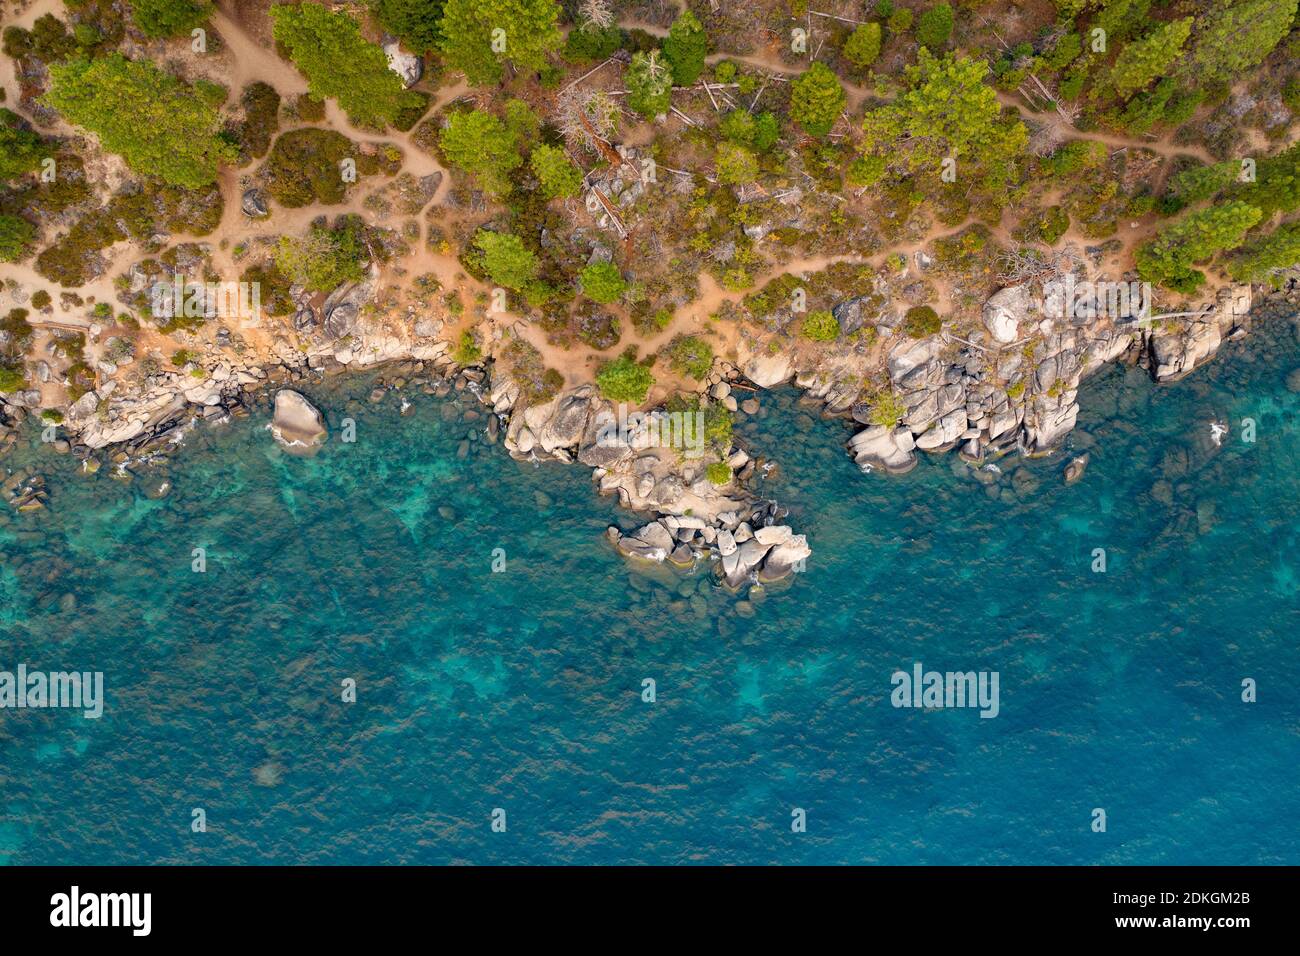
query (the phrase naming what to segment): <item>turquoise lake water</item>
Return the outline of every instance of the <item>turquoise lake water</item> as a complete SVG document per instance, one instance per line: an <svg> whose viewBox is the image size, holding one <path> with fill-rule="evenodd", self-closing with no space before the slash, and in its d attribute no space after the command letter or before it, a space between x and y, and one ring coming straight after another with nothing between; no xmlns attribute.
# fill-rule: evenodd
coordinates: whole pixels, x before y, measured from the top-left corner
<svg viewBox="0 0 1300 956"><path fill-rule="evenodd" d="M31 444L4 463L39 462L51 485L49 512L0 515L0 670L102 670L107 700L99 721L61 710L0 710L0 863L44 863L1300 863L1300 399L1283 384L1300 359L1291 321L1273 320L1179 385L1155 387L1144 372L1113 368L1084 386L1081 423L1064 454L1092 453L1085 479L1065 487L1062 455L1027 464L1011 458L988 489L952 456L931 457L902 479L861 474L842 449L848 428L799 408L793 390L763 396L763 413L737 426L748 448L780 462L762 489L782 502L815 551L805 574L753 597L716 591L707 574L633 573L601 538L610 521L636 522L594 491L585 468L521 465L479 441L458 458L474 404L408 393L416 413L399 417L399 393L370 406L367 384L304 386L330 418L332 442L313 460L284 456L265 431L266 415L196 432L170 464L173 493L155 502L135 484L73 474L74 462ZM894 709L890 674L920 661L926 669L999 672L1001 711ZM336 440L344 415L358 422L354 445ZM1220 449L1209 438L1212 418L1232 426ZM192 548L207 549L207 573L191 571ZM792 808L807 812L807 832L791 832ZM1241 441L1241 419L1255 419L1257 441ZM1243 679L1257 682L1258 702L1241 701ZM356 680L357 702L341 701L341 681ZM206 811L207 832L191 832L193 809ZM1092 832L1093 808L1106 810L1106 833ZM1094 548L1106 549L1107 572L1092 572ZM642 679L656 681L657 701L641 701ZM506 810L506 832L492 832L493 808ZM494 548L504 549L506 571L492 573Z"/></svg>

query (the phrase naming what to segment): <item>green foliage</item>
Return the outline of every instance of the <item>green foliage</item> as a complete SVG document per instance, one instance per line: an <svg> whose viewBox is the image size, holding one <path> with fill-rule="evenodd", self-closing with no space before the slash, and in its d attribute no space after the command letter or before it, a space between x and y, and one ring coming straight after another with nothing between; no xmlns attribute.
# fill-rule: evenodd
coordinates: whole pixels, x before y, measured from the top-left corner
<svg viewBox="0 0 1300 956"><path fill-rule="evenodd" d="M917 23L916 34L918 42L922 45L936 51L945 46L952 32L954 21L953 9L950 4L942 2L923 12Z"/></svg>
<svg viewBox="0 0 1300 956"><path fill-rule="evenodd" d="M672 83L672 74L660 59L656 51L634 54L625 74L624 80L628 90L628 106L641 115L650 119L669 112Z"/></svg>
<svg viewBox="0 0 1300 956"><path fill-rule="evenodd" d="M723 60L714 65L714 81L720 84L728 84L735 82L738 72L738 67L733 61Z"/></svg>
<svg viewBox="0 0 1300 956"><path fill-rule="evenodd" d="M1230 186L1240 176L1241 163L1233 161L1227 161L1212 165L1196 167L1180 172L1172 178L1169 184L1169 191L1184 205L1210 198Z"/></svg>
<svg viewBox="0 0 1300 956"><path fill-rule="evenodd" d="M1297 267L1300 263L1300 222L1279 227L1274 233L1256 240L1240 249L1229 263L1228 270L1234 279L1243 282L1257 282Z"/></svg>
<svg viewBox="0 0 1300 956"><path fill-rule="evenodd" d="M856 67L863 69L869 68L878 58L882 48L882 32L881 25L875 21L858 25L845 43L842 51L846 59Z"/></svg>
<svg viewBox="0 0 1300 956"><path fill-rule="evenodd" d="M14 363L0 363L0 393L11 393L23 390L27 387L25 372L20 362Z"/></svg>
<svg viewBox="0 0 1300 956"><path fill-rule="evenodd" d="M1275 156L1261 158L1257 163L1255 183L1239 183L1233 186L1230 194L1232 198L1240 198L1259 208L1266 218L1277 212L1290 213L1300 209L1300 144L1295 144Z"/></svg>
<svg viewBox="0 0 1300 956"><path fill-rule="evenodd" d="M824 63L816 62L791 82L790 116L811 136L819 137L826 136L846 106L846 95L837 77Z"/></svg>
<svg viewBox="0 0 1300 956"><path fill-rule="evenodd" d="M449 66L464 72L471 85L488 85L501 80L504 63L510 63L518 70L539 71L545 64L548 53L559 48L564 38L556 25L560 6L553 0L446 0L442 25L444 37L440 47ZM498 54L493 48L493 30L503 30L507 48Z"/></svg>
<svg viewBox="0 0 1300 956"><path fill-rule="evenodd" d="M775 115L769 111L764 111L755 118L754 137L752 145L760 153L770 150L780 137L780 127Z"/></svg>
<svg viewBox="0 0 1300 956"><path fill-rule="evenodd" d="M644 401L650 389L654 383L654 379L649 369L624 355L601 366L596 375L596 384L602 396L607 399L618 402L629 402L639 404Z"/></svg>
<svg viewBox="0 0 1300 956"><path fill-rule="evenodd" d="M846 173L846 183L853 188L870 187L879 182L885 175L887 166L885 159L879 156L861 156L854 159L850 164Z"/></svg>
<svg viewBox="0 0 1300 956"><path fill-rule="evenodd" d="M729 185L742 185L755 181L759 171L757 159L753 152L745 147L731 142L722 142L717 145L715 151L715 161L719 182Z"/></svg>
<svg viewBox="0 0 1300 956"><path fill-rule="evenodd" d="M1034 212L1028 219L1018 235L1025 241L1042 243L1048 245L1054 245L1068 229L1070 220L1067 212L1058 205Z"/></svg>
<svg viewBox="0 0 1300 956"><path fill-rule="evenodd" d="M771 112L763 112L756 117L746 109L736 109L727 114L719 124L719 131L724 139L739 146L751 147L760 152L766 152L779 139L779 123Z"/></svg>
<svg viewBox="0 0 1300 956"><path fill-rule="evenodd" d="M1188 61L1188 74L1201 83L1228 82L1237 79L1262 62L1291 29L1297 13L1297 0L1221 0L1212 6L1199 26Z"/></svg>
<svg viewBox="0 0 1300 956"><path fill-rule="evenodd" d="M355 217L345 217L332 229L313 225L304 238L281 237L275 256L276 267L282 274L311 291L328 292L345 282L357 282L363 280L366 253L360 220Z"/></svg>
<svg viewBox="0 0 1300 956"><path fill-rule="evenodd" d="M354 145L348 138L332 129L304 128L286 132L276 140L265 168L268 193L281 204L292 209L314 204L339 204L346 198L346 186L340 165L344 159L356 160L357 154Z"/></svg>
<svg viewBox="0 0 1300 956"><path fill-rule="evenodd" d="M15 262L26 256L36 237L36 228L30 223L20 217L0 213L0 262Z"/></svg>
<svg viewBox="0 0 1300 956"><path fill-rule="evenodd" d="M911 308L906 312L902 326L902 331L911 338L918 339L939 333L941 326L941 321L936 311L929 306L916 306Z"/></svg>
<svg viewBox="0 0 1300 956"><path fill-rule="evenodd" d="M130 0L134 22L145 36L154 39L189 35L193 29L204 26L213 10L213 5L207 0Z"/></svg>
<svg viewBox="0 0 1300 956"><path fill-rule="evenodd" d="M627 286L618 268L611 262L595 262L584 267L579 274L583 294L594 301L603 304L611 304L621 297Z"/></svg>
<svg viewBox="0 0 1300 956"><path fill-rule="evenodd" d="M569 32L566 38L563 54L566 59L575 64L586 64L607 59L622 45L623 39L622 31L615 25L603 28L585 20Z"/></svg>
<svg viewBox="0 0 1300 956"><path fill-rule="evenodd" d="M989 71L987 62L949 55L937 59L925 48L919 49L917 64L906 70L908 89L893 102L868 112L864 120L866 154L884 158L889 165L898 167L902 173L923 174L937 180L944 159L952 157L964 171L968 163L983 171L981 185L996 200L1005 201L1005 185L1028 139L1027 130L1019 120L1003 120L996 92L983 82Z"/></svg>
<svg viewBox="0 0 1300 956"><path fill-rule="evenodd" d="M454 114L449 118L447 127L440 133L439 146L449 162L475 175L483 190L495 196L503 196L511 190L509 175L522 163L517 136L501 120L489 113L475 110L467 113Z"/></svg>
<svg viewBox="0 0 1300 956"><path fill-rule="evenodd" d="M476 341L471 331L467 330L461 333L457 347L453 350L452 357L455 362L460 365L473 365L481 360L483 353Z"/></svg>
<svg viewBox="0 0 1300 956"><path fill-rule="evenodd" d="M731 482L733 474L730 465L726 462L712 462L706 468L706 477L709 482L716 486L724 486Z"/></svg>
<svg viewBox="0 0 1300 956"><path fill-rule="evenodd" d="M1055 153L1041 161L1044 171L1053 176L1060 178L1071 177L1083 170L1098 168L1105 163L1108 153L1106 145L1100 141L1074 140L1059 148Z"/></svg>
<svg viewBox="0 0 1300 956"><path fill-rule="evenodd" d="M663 53L671 69L673 80L678 86L689 86L696 81L703 70L709 42L702 26L691 10L686 9L674 21L663 44Z"/></svg>
<svg viewBox="0 0 1300 956"><path fill-rule="evenodd" d="M891 36L900 36L908 31L912 26L914 14L909 8L901 7L893 11L887 18L888 29Z"/></svg>
<svg viewBox="0 0 1300 956"><path fill-rule="evenodd" d="M241 158L245 162L266 155L279 124L278 119L280 97L276 90L268 84L258 81L249 85L240 99L246 116L234 132L240 148Z"/></svg>
<svg viewBox="0 0 1300 956"><path fill-rule="evenodd" d="M519 237L510 233L498 233L481 230L475 237L474 244L481 253L481 264L485 272L494 283L507 289L522 292L528 292L537 282L540 265L537 256L525 246Z"/></svg>
<svg viewBox="0 0 1300 956"><path fill-rule="evenodd" d="M1044 57L1044 61L1049 68L1056 70L1063 69L1075 60L1083 50L1083 42L1080 34L1072 32L1061 36L1048 54Z"/></svg>
<svg viewBox="0 0 1300 956"><path fill-rule="evenodd" d="M286 316L294 313L296 305L291 297L292 280L281 272L273 260L268 264L251 266L240 275L240 282L256 283L259 290L259 304L262 311L271 316Z"/></svg>
<svg viewBox="0 0 1300 956"><path fill-rule="evenodd" d="M1117 57L1110 71L1108 79L1119 98L1126 98L1164 75L1180 54L1184 44L1190 35L1193 18L1187 17L1160 25L1144 38L1126 44Z"/></svg>
<svg viewBox="0 0 1300 956"><path fill-rule="evenodd" d="M39 134L24 127L21 117L7 109L0 108L0 180L10 180L39 168L42 160L51 155L52 151Z"/></svg>
<svg viewBox="0 0 1300 956"><path fill-rule="evenodd" d="M708 341L698 336L677 335L669 344L666 351L666 357L670 367L680 374L687 375L697 380L704 380L711 370L714 358L714 352Z"/></svg>
<svg viewBox="0 0 1300 956"><path fill-rule="evenodd" d="M1184 293L1194 292L1204 280L1204 275L1191 267L1194 263L1206 260L1218 252L1235 248L1243 242L1246 232L1261 219L1261 210L1241 201L1229 201L1188 215L1164 228L1156 237L1139 247L1135 254L1135 260L1140 277L1145 281L1156 282Z"/></svg>
<svg viewBox="0 0 1300 956"><path fill-rule="evenodd" d="M330 11L315 1L294 5L273 4L270 9L275 41L287 49L294 63L307 79L310 92L319 99L333 97L356 124L380 128L395 122L399 114L419 100L404 88L402 81L388 66L386 54L379 46L364 39L356 22L347 13Z"/></svg>
<svg viewBox="0 0 1300 956"><path fill-rule="evenodd" d="M147 61L131 61L117 53L90 61L76 61L50 66L52 85L44 100L71 122L95 133L105 148L121 155L137 174L156 176L171 184L193 188L215 182L219 165L237 161L235 149L220 136L220 116L191 86L163 72Z"/></svg>
<svg viewBox="0 0 1300 956"><path fill-rule="evenodd" d="M571 162L563 150L557 147L543 144L534 148L530 156L529 164L540 185L543 196L548 199L575 197L580 191L582 180L582 172L575 164Z"/></svg>
<svg viewBox="0 0 1300 956"><path fill-rule="evenodd" d="M77 44L73 36L69 34L63 22L52 14L46 13L36 20L31 31L14 26L6 28L3 35L3 52L16 60L37 59L47 64L63 61L77 52Z"/></svg>
<svg viewBox="0 0 1300 956"><path fill-rule="evenodd" d="M326 113L324 100L309 93L304 93L297 97L294 103L294 109L301 120L308 123L322 122L325 118Z"/></svg>
<svg viewBox="0 0 1300 956"><path fill-rule="evenodd" d="M839 323L830 310L816 310L811 312L803 319L801 327L801 335L808 340L818 342L829 342L837 340L842 332Z"/></svg>
<svg viewBox="0 0 1300 956"><path fill-rule="evenodd" d="M21 308L13 308L0 321L0 355L10 359L21 357L31 345L34 337L34 331L28 320L28 310Z"/></svg>
<svg viewBox="0 0 1300 956"><path fill-rule="evenodd" d="M898 425L907 412L907 407L902 398L891 390L883 390L870 396L869 401L868 419L870 423L892 429Z"/></svg>
<svg viewBox="0 0 1300 956"><path fill-rule="evenodd" d="M437 48L442 39L441 22L443 14L443 0L370 0L370 10L377 21L385 28L400 38L409 49L422 53L431 52Z"/></svg>

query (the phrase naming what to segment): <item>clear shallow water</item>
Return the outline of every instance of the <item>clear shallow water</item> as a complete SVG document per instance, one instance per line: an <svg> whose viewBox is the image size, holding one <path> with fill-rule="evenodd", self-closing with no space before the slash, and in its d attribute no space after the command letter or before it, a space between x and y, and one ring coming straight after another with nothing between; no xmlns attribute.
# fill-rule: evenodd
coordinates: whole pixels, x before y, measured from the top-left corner
<svg viewBox="0 0 1300 956"><path fill-rule="evenodd" d="M170 467L176 490L159 502L106 476L74 477L70 461L34 448L6 461L40 460L51 483L52 509L41 516L0 516L0 668L103 670L108 694L98 722L67 711L0 711L0 863L309 863L463 862L1300 863L1300 610L1300 397L1285 391L1285 372L1300 363L1291 325L1276 322L1178 386L1155 388L1143 373L1114 369L1085 386L1082 425L1070 445L1093 453L1084 481L1064 487L1061 456L1008 469L990 493L950 457L929 458L903 479L861 475L842 450L846 427L802 412L792 391L764 397L764 415L739 427L751 448L782 463L767 485L815 548L807 573L752 604L712 589L706 576L632 574L600 537L618 508L595 495L585 469L514 464L498 446L456 456L465 432L484 423L445 419L465 409L415 393L416 415L398 417L396 394L375 407L326 387L312 389L336 429L344 414L358 420L358 440L305 461L281 454L258 418L196 433ZM929 669L999 671L1001 715L892 708L890 674L919 660ZM1211 415L1235 425L1219 451L1207 438ZM1244 676L1259 682L1259 703L1239 701ZM1258 421L1257 443L1237 440L1244 416ZM193 547L208 549L207 574L190 572ZM191 808L206 809L208 833L191 833ZM808 832L791 833L791 808L807 810ZM1090 832L1092 808L1106 808L1107 833ZM492 808L507 809L508 832L491 832ZM357 703L340 702L340 681L357 680ZM1090 572L1095 547L1107 549L1108 573ZM644 677L657 681L657 703L640 701ZM490 572L496 547L505 549L507 571Z"/></svg>

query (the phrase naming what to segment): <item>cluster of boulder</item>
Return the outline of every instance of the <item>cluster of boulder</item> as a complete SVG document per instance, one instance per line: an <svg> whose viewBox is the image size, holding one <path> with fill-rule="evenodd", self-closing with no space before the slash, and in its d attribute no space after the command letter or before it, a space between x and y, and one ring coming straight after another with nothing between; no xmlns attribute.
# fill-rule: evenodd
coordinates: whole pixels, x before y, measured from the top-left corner
<svg viewBox="0 0 1300 956"><path fill-rule="evenodd" d="M617 496L620 505L631 510L656 513L659 517L627 535L613 526L606 533L619 552L632 559L691 568L701 561L716 561L719 576L733 589L754 578L767 582L786 578L812 554L805 538L779 522L783 514L775 504L758 500L741 482L755 470L747 452L728 448L719 452L737 477L721 487L708 480L702 456L690 457L691 448L665 446L664 435L691 437L691 424L682 429L682 420L627 414L588 385L565 390L548 402L515 409L520 389L505 376L494 383L483 399L495 413L509 417L503 444L515 459L577 462L589 466L602 494ZM716 383L700 400L736 401Z"/></svg>
<svg viewBox="0 0 1300 956"><path fill-rule="evenodd" d="M1076 302L1067 317L1060 317L1022 285L1003 288L989 299L982 310L983 325L969 340L944 332L917 339L901 337L887 350L886 371L897 414L878 414L871 402L859 401L860 379L838 375L822 366L800 369L789 351L744 353L744 374L763 388L793 380L808 396L823 401L829 413L847 415L865 426L849 440L848 451L864 470L901 474L916 466L918 451L942 452L957 448L968 461L977 462L1015 450L1027 455L1044 455L1056 448L1077 423L1079 382L1110 362L1123 358L1145 365L1158 382L1180 379L1215 353L1223 339L1244 332L1252 303L1249 285L1221 288L1216 301L1166 324L1159 316L1116 314L1099 302L1083 308Z"/></svg>
<svg viewBox="0 0 1300 956"><path fill-rule="evenodd" d="M812 553L803 535L795 535L791 527L777 522L776 509L769 503L757 507L744 518L736 512L721 513L711 524L696 516L664 515L629 534L623 534L615 525L607 528L607 537L620 553L628 557L653 562L667 561L684 569L716 554L720 577L733 590L751 582L765 583L779 580L804 569L806 560Z"/></svg>

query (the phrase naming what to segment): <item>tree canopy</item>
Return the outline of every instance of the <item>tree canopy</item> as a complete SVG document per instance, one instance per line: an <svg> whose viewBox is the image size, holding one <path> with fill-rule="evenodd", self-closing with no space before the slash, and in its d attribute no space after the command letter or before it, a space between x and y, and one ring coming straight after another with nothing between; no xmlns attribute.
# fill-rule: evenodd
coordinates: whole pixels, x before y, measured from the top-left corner
<svg viewBox="0 0 1300 956"><path fill-rule="evenodd" d="M475 175L483 189L494 196L503 196L511 190L510 173L523 163L518 146L518 135L493 114L478 110L453 114L440 135L439 146L449 162Z"/></svg>
<svg viewBox="0 0 1300 956"><path fill-rule="evenodd" d="M131 0L132 14L135 23L144 35L153 39L188 35L193 30L204 25L213 11L213 4L207 0Z"/></svg>
<svg viewBox="0 0 1300 956"><path fill-rule="evenodd" d="M236 149L219 135L223 126L217 110L191 86L145 61L131 61L117 53L91 61L79 60L50 66L51 86L44 101L71 122L96 134L105 148L122 156L130 167L141 175L157 176L170 184L194 189L215 182L219 165L237 160Z"/></svg>
<svg viewBox="0 0 1300 956"><path fill-rule="evenodd" d="M353 122L379 128L394 123L402 110L418 106L420 97L404 88L401 78L388 67L387 56L379 46L364 39L356 22L345 13L330 11L318 3L306 2L295 5L271 5L274 39L288 50L295 64L307 79L310 92L318 98L334 97Z"/></svg>
<svg viewBox="0 0 1300 956"><path fill-rule="evenodd" d="M441 25L443 36L440 47L449 66L462 71L472 85L485 85L500 82L506 62L520 70L539 70L545 65L547 55L561 45L563 37L557 25L559 6L554 0L446 0Z"/></svg>
<svg viewBox="0 0 1300 956"><path fill-rule="evenodd" d="M846 106L846 95L837 77L825 64L819 61L814 63L791 82L790 116L811 136L820 137L827 135Z"/></svg>
<svg viewBox="0 0 1300 956"><path fill-rule="evenodd" d="M443 37L441 26L444 5L442 0L370 0L370 9L376 20L385 28L397 36L411 49L423 53L437 49Z"/></svg>
<svg viewBox="0 0 1300 956"><path fill-rule="evenodd" d="M695 15L688 9L682 12L673 23L663 44L663 53L671 68L673 80L677 85L687 86L696 82L704 67L708 44L707 35Z"/></svg>

